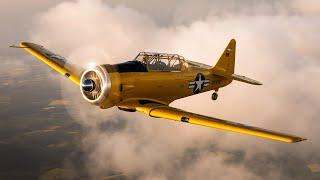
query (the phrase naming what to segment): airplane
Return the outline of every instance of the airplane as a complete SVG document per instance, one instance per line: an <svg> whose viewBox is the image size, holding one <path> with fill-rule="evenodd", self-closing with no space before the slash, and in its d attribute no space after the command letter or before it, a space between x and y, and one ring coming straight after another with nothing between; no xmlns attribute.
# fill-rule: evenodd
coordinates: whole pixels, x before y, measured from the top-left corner
<svg viewBox="0 0 320 180"><path fill-rule="evenodd" d="M230 131L269 139L283 142L294 143L306 140L305 138L246 125L234 122L206 116L189 112L169 106L172 101L186 97L213 90L212 100L217 100L218 96L218 90L230 84L233 80L255 85L262 85L262 83L247 77L235 74L234 72L235 66L236 42L233 38L227 46L216 64L212 66L188 60L177 54L173 54L149 52L140 52L133 60L113 65L107 64L95 65L91 66L86 69L80 69L66 60L65 58L46 49L43 46L28 42L22 42L17 46L10 47L22 48L67 78L80 87L81 94L86 101L103 109L110 108L116 106L121 110L129 112L140 112L155 118L160 118L198 125Z"/></svg>

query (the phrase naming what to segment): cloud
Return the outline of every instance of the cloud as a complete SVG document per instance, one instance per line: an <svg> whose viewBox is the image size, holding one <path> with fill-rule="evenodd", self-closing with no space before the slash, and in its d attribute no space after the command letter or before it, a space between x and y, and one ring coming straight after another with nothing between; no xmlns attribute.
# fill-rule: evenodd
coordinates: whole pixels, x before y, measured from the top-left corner
<svg viewBox="0 0 320 180"><path fill-rule="evenodd" d="M21 57L0 56L1 65L0 70L0 77L4 78L1 80L12 80L16 78L25 76L31 69L30 65L29 65L24 62L20 60Z"/></svg>
<svg viewBox="0 0 320 180"><path fill-rule="evenodd" d="M45 11L49 8L61 2L63 0L49 0L51 1L45 0L41 1L37 0L22 1L18 0L2 0L0 3L0 32L1 30L0 37L1 41L0 42L0 54L3 56L7 56L16 57L17 54L23 54L23 52L20 52L15 49L9 49L8 47L13 44L26 40L28 30L32 29L32 25L30 22L33 16L41 11Z"/></svg>
<svg viewBox="0 0 320 180"><path fill-rule="evenodd" d="M305 1L301 0L295 0L291 2L291 7L296 11L304 14L313 15L318 15L320 14L320 10L319 1L315 0L309 0Z"/></svg>
<svg viewBox="0 0 320 180"><path fill-rule="evenodd" d="M80 1L62 3L39 15L35 18L30 36L30 40L44 45L64 56L70 61L85 67L88 62L105 63L116 63L131 59L140 51L156 51L182 54L189 59L213 65L230 39L235 38L238 42L236 72L263 81L265 86L258 87L235 82L231 85L220 90L220 98L217 102L210 101L210 92L176 101L172 105L190 111L308 137L309 141L296 144L285 144L208 128L189 125L147 117L141 114L120 112L114 108L110 110L101 110L89 104L82 99L78 88L73 86L68 82L63 81L63 96L71 101L69 113L88 130L83 139L83 148L88 154L88 170L93 178L102 178L111 172L123 172L142 179L183 179L208 178L229 179L234 178L255 179L268 177L274 179L290 179L294 177L307 178L308 174L293 174L291 170L300 167L306 167L310 159L319 159L317 153L320 147L316 140L320 128L317 116L320 105L319 84L316 78L319 74L319 52L316 47L320 39L317 30L320 26L317 15L291 13L293 8L285 3L248 3L254 11L244 12L245 5L229 3L214 3L203 1L199 8L199 12L203 7L208 12L191 15L185 11L188 22L182 19L169 22L165 15L152 15L147 11L124 5L110 5L103 1L78 0ZM230 8L229 5L239 10L235 12L213 13L222 8ZM182 17L179 4L174 2L172 11ZM192 9L194 3L186 1L186 9ZM280 164L286 160L290 162L284 165ZM271 10L266 13L266 8Z"/></svg>

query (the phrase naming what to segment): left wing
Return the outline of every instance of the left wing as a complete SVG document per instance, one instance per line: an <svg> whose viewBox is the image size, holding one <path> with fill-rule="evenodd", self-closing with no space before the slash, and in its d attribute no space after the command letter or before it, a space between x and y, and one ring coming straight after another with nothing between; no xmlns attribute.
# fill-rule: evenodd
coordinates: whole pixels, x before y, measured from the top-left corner
<svg viewBox="0 0 320 180"><path fill-rule="evenodd" d="M226 130L240 133L264 138L286 142L290 143L294 143L305 140L307 139L291 135L254 127L242 124L211 117L206 116L188 112L175 108L165 105L149 101L139 101L133 101L120 104L118 107L123 110L135 110L146 114L152 117L162 118L194 124L204 126Z"/></svg>
<svg viewBox="0 0 320 180"><path fill-rule="evenodd" d="M55 70L69 79L73 82L78 85L80 84L81 70L73 65L69 64L65 58L46 49L43 46L28 42L22 42L21 41L20 46L12 46L10 47L21 48L25 50L37 58L42 61L53 69Z"/></svg>

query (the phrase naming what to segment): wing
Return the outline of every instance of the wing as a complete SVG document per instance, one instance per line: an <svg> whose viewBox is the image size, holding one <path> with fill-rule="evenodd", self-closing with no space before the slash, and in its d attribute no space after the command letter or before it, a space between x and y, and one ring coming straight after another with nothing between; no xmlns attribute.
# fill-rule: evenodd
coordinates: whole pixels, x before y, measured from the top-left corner
<svg viewBox="0 0 320 180"><path fill-rule="evenodd" d="M148 101L130 101L132 102L121 103L118 107L123 110L135 110L146 114L153 117L162 118L193 124L204 126L231 131L244 134L275 140L291 143L302 141L307 139L299 137L277 132L259 128L246 125L216 118L197 114L188 112L161 104Z"/></svg>
<svg viewBox="0 0 320 180"><path fill-rule="evenodd" d="M69 79L76 84L79 85L80 83L81 70L73 65L69 64L66 60L65 58L46 49L42 46L33 43L25 42L21 42L19 48L23 48L24 49L32 55L42 61L55 70Z"/></svg>

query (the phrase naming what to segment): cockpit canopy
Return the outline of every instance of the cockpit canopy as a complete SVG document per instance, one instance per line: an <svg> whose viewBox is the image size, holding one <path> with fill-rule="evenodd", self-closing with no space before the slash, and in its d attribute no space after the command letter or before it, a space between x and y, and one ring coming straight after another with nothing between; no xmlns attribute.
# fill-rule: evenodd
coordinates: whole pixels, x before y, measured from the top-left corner
<svg viewBox="0 0 320 180"><path fill-rule="evenodd" d="M181 71L187 68L187 64L183 56L181 56L177 54L157 53L149 52L140 52L136 57L134 60L138 61L147 67L148 71Z"/></svg>

